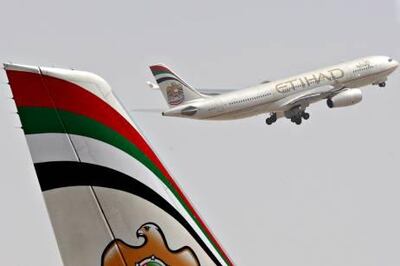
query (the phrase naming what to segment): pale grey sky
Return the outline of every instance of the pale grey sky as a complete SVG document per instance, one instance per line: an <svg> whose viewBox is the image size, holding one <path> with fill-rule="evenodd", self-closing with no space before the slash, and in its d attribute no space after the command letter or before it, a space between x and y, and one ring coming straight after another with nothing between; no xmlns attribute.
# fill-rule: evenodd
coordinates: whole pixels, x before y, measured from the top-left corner
<svg viewBox="0 0 400 266"><path fill-rule="evenodd" d="M400 264L400 170L400 135L398 101L400 97L400 71L390 77L385 89L370 87L365 89L363 101L352 108L329 110L323 102L310 108L311 119L298 126L282 119L272 126L265 125L263 116L243 120L223 122L205 122L162 117L154 113L130 113L137 123L237 265L302 265L313 266L330 265L375 266ZM194 86L213 88L238 88L262 81L283 77L366 55L388 55L400 60L400 1L287 1L102 1L2 1L0 60L27 64L69 67L95 72L107 80L128 109L143 108L167 108L160 94L147 88L145 82L152 79L147 65L164 61ZM18 123L2 77L0 108L1 129L0 148L0 207L2 214L0 224L2 239L0 258L3 265L61 265L55 242L23 134L16 127Z"/></svg>

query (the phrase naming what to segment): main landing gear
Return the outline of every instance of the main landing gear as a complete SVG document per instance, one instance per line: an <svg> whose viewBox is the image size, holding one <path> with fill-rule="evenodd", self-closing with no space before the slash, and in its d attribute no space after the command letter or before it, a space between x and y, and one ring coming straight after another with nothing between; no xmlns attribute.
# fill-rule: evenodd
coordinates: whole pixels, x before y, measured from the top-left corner
<svg viewBox="0 0 400 266"><path fill-rule="evenodd" d="M386 85L386 83L384 82L378 83L378 86L381 87L385 87Z"/></svg>
<svg viewBox="0 0 400 266"><path fill-rule="evenodd" d="M300 113L295 115L290 118L292 120L290 121L296 124L299 125L302 123L302 119L307 120L310 118L310 114L304 111Z"/></svg>
<svg viewBox="0 0 400 266"><path fill-rule="evenodd" d="M298 125L300 125L301 124L303 119L306 120L307 120L310 118L310 114L304 111L297 113L294 115L290 117L287 117L294 123ZM276 113L272 113L266 120L266 124L269 125L270 125L276 122L277 120L277 115Z"/></svg>
<svg viewBox="0 0 400 266"><path fill-rule="evenodd" d="M272 113L271 116L266 119L266 124L269 125L270 125L277 121L277 117L276 113Z"/></svg>
<svg viewBox="0 0 400 266"><path fill-rule="evenodd" d="M285 113L285 117L291 120L291 122L295 123L295 124L299 125L301 124L303 119L306 120L307 120L310 118L310 114L306 112L305 113L305 109L302 110L298 108L299 109L293 109ZM267 125L270 125L276 122L277 120L277 114L275 113L271 113L270 117L269 117L265 120Z"/></svg>
<svg viewBox="0 0 400 266"><path fill-rule="evenodd" d="M302 118L306 120L308 120L310 118L310 114L304 111L303 113L302 111Z"/></svg>

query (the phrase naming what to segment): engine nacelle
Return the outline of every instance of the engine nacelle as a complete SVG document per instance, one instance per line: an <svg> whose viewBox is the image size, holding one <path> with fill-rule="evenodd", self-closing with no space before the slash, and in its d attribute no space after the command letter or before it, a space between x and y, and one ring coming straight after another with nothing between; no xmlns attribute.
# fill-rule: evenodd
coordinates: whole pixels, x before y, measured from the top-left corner
<svg viewBox="0 0 400 266"><path fill-rule="evenodd" d="M353 105L359 103L362 99L362 93L360 89L348 89L332 97L327 100L327 104L329 108L343 107Z"/></svg>

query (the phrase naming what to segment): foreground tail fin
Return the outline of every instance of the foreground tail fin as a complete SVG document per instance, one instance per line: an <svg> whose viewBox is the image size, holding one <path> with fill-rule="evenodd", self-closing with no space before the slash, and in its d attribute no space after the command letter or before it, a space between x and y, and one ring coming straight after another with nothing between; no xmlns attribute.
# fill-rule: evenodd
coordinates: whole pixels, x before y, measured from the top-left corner
<svg viewBox="0 0 400 266"><path fill-rule="evenodd" d="M158 84L163 95L169 106L169 107L173 107L189 101L190 101L207 97L197 91L180 78L172 71L166 66L161 64L149 66Z"/></svg>
<svg viewBox="0 0 400 266"><path fill-rule="evenodd" d="M121 266L154 265L193 266L204 265L232 265L227 256L190 203L116 98L108 84L100 77L91 73L73 70L5 64L5 69L29 148L63 260L65 266Z"/></svg>

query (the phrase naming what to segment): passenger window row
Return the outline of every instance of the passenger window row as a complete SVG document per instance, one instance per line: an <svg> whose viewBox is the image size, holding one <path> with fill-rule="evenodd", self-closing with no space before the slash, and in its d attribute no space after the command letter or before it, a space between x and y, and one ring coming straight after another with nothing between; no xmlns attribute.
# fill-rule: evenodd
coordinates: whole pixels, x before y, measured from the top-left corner
<svg viewBox="0 0 400 266"><path fill-rule="evenodd" d="M269 91L268 93L254 97L244 99L235 101L229 103L229 105L232 105L246 102L251 101L258 100L267 96L270 96L271 94Z"/></svg>
<svg viewBox="0 0 400 266"><path fill-rule="evenodd" d="M353 70L353 73L356 73L361 72L366 70L371 69L374 67L370 65L367 65L367 66Z"/></svg>

